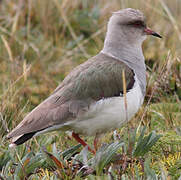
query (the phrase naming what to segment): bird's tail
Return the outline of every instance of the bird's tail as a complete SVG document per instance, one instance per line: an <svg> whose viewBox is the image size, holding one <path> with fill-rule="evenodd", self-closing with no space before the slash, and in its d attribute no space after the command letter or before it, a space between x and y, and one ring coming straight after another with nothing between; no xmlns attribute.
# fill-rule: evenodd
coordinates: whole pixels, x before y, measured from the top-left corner
<svg viewBox="0 0 181 180"><path fill-rule="evenodd" d="M37 132L32 132L25 134L12 138L11 145L10 143L9 147L15 147L15 146L23 144L25 142L33 137Z"/></svg>
<svg viewBox="0 0 181 180"><path fill-rule="evenodd" d="M69 129L70 128L66 128L68 127L68 123L67 122L67 126L64 124L52 126L50 126L46 128L31 132L23 134L18 136L14 136L14 137L10 135L6 137L8 138L6 139L12 139L11 141L11 145L10 143L9 147L14 147L22 144L28 140L35 136L40 136L38 135L53 131L58 130L59 130L63 127L65 131Z"/></svg>

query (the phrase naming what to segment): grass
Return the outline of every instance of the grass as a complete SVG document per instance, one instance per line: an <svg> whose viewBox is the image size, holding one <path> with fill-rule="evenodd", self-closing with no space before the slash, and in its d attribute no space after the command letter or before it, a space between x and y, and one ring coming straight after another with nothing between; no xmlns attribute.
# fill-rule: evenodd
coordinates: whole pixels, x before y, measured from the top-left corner
<svg viewBox="0 0 181 180"><path fill-rule="evenodd" d="M143 1L119 0L109 1L101 0L97 1L79 0L74 1L58 0L49 1L33 0L25 1L21 0L7 1L0 1L0 125L0 179L95 179L178 179L181 175L181 150L180 146L181 140L181 77L181 28L180 24L181 14L181 2L176 0L153 0ZM14 128L23 118L29 112L48 96L73 68L99 52L103 45L107 22L112 12L126 7L130 7L142 10L147 18L147 24L154 30L162 35L163 39L148 37L143 46L147 69L147 91L144 104L132 121L115 133L111 132L106 134L102 139L103 144L100 148L95 157L90 154L65 133L55 132L32 139L24 145L18 147L14 150L8 149L8 143L4 138L8 131ZM86 141L91 144L93 139L85 136Z"/></svg>

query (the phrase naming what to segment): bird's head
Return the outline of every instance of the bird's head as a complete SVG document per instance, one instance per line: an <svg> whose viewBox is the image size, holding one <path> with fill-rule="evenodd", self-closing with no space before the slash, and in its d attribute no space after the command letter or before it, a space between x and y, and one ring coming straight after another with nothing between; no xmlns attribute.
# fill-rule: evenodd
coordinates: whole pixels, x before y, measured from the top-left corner
<svg viewBox="0 0 181 180"><path fill-rule="evenodd" d="M122 36L132 43L136 42L137 41L141 42L146 39L146 35L153 35L153 36L161 38L161 36L157 33L148 28L146 24L145 18L143 14L143 13L138 10L128 8L119 11L113 12L108 24L108 31L114 31L112 32L111 32L115 37L120 35Z"/></svg>

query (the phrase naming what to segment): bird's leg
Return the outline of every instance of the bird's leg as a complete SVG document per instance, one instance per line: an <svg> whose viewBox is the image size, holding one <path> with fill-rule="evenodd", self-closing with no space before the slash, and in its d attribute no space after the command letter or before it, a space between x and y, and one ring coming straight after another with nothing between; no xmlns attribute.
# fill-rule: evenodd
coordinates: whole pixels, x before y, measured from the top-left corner
<svg viewBox="0 0 181 180"><path fill-rule="evenodd" d="M94 139L94 145L95 153L97 151L98 147L99 140L100 138L100 134L96 134L95 138Z"/></svg>
<svg viewBox="0 0 181 180"><path fill-rule="evenodd" d="M79 135L73 132L72 133L72 138L73 136L76 140L77 141L85 147L86 146L88 146L88 150L94 154L95 154L95 151L91 149L87 143L79 137Z"/></svg>

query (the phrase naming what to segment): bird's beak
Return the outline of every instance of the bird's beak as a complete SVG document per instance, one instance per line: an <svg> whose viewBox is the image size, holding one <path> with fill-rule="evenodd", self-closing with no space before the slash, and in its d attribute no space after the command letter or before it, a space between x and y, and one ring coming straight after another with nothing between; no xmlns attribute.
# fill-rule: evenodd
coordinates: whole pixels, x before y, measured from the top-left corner
<svg viewBox="0 0 181 180"><path fill-rule="evenodd" d="M161 36L157 33L148 28L145 28L144 31L147 35L152 35L159 38L162 38L162 36Z"/></svg>

